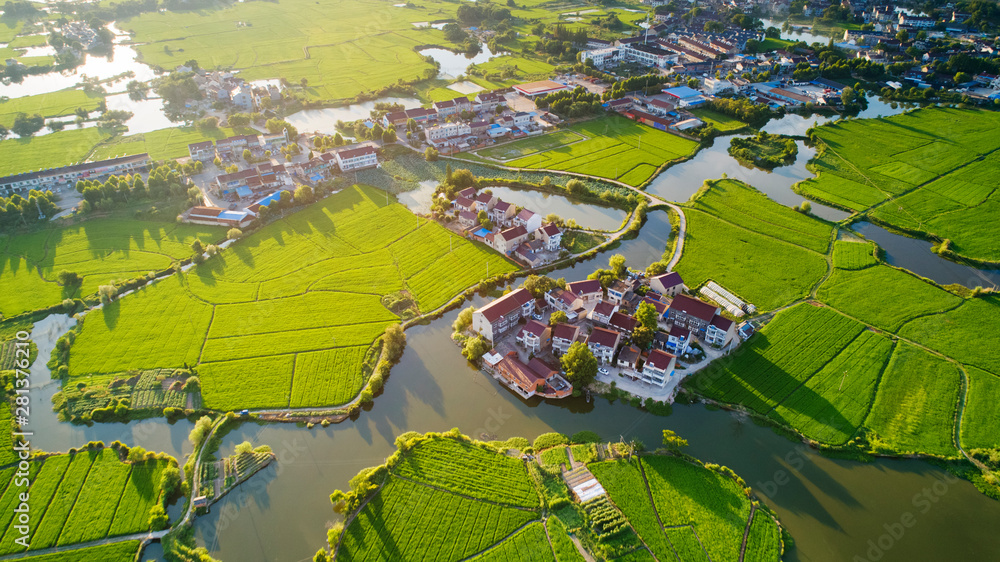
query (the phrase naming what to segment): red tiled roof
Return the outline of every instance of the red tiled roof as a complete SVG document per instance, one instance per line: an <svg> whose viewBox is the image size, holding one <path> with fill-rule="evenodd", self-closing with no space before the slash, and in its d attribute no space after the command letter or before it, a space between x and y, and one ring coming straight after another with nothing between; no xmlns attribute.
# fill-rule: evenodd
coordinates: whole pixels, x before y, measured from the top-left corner
<svg viewBox="0 0 1000 562"><path fill-rule="evenodd" d="M598 315L606 317L610 317L615 311L615 305L609 302L603 300L595 306L593 311L595 315Z"/></svg>
<svg viewBox="0 0 1000 562"><path fill-rule="evenodd" d="M553 338L558 338L573 341L578 337L580 329L578 326L564 323L559 323L554 327Z"/></svg>
<svg viewBox="0 0 1000 562"><path fill-rule="evenodd" d="M338 152L337 155L342 159L352 158L364 155L375 154L376 150L370 146L367 146L349 150L347 150Z"/></svg>
<svg viewBox="0 0 1000 562"><path fill-rule="evenodd" d="M621 335L619 332L595 327L588 338L588 344L595 343L607 347L616 347L620 341Z"/></svg>
<svg viewBox="0 0 1000 562"><path fill-rule="evenodd" d="M211 207L198 206L191 208L189 216L208 217L216 217L225 210L217 207Z"/></svg>
<svg viewBox="0 0 1000 562"><path fill-rule="evenodd" d="M690 339L691 332L689 329L682 327L678 325L673 325L668 335L679 338Z"/></svg>
<svg viewBox="0 0 1000 562"><path fill-rule="evenodd" d="M597 293L602 291L600 281L595 279L596 280L588 280L573 282L567 284L567 290L568 290L578 295Z"/></svg>
<svg viewBox="0 0 1000 562"><path fill-rule="evenodd" d="M470 208L473 205L474 201L470 199L465 197L459 196L455 201L455 205L458 207Z"/></svg>
<svg viewBox="0 0 1000 562"><path fill-rule="evenodd" d="M515 239L519 237L527 235L527 231L524 227L520 225L503 231L499 235L506 241L510 241Z"/></svg>
<svg viewBox="0 0 1000 562"><path fill-rule="evenodd" d="M684 295L678 295L672 302L669 309L685 313L690 316L703 320L706 322L710 322L717 312L717 307L703 301Z"/></svg>
<svg viewBox="0 0 1000 562"><path fill-rule="evenodd" d="M610 326L630 332L634 330L637 320L633 317L620 312L616 312L611 315L609 322Z"/></svg>
<svg viewBox="0 0 1000 562"><path fill-rule="evenodd" d="M549 326L535 320L530 320L521 330L521 332L525 332L533 335L537 337L541 337L544 332Z"/></svg>
<svg viewBox="0 0 1000 562"><path fill-rule="evenodd" d="M544 379L547 379L556 374L558 374L558 370L551 367L551 366L537 358L533 358L528 364L529 369L530 369L540 377Z"/></svg>
<svg viewBox="0 0 1000 562"><path fill-rule="evenodd" d="M723 331L728 331L733 324L733 320L731 320L717 313L713 319L712 318L711 325L712 325Z"/></svg>
<svg viewBox="0 0 1000 562"><path fill-rule="evenodd" d="M519 288L506 295L479 309L479 312L483 314L486 318L491 323L500 318L507 315L533 299L530 292L523 288Z"/></svg>
<svg viewBox="0 0 1000 562"><path fill-rule="evenodd" d="M675 359L676 356L658 349L652 351L649 355L646 364L658 370L663 371L668 369L671 361Z"/></svg>
<svg viewBox="0 0 1000 562"><path fill-rule="evenodd" d="M487 203L493 199L493 195L485 192L480 194L475 198L475 201L485 203Z"/></svg>
<svg viewBox="0 0 1000 562"><path fill-rule="evenodd" d="M679 273L675 272L669 272L654 277L649 281L658 281L663 287L667 288L683 284L683 281Z"/></svg>
<svg viewBox="0 0 1000 562"><path fill-rule="evenodd" d="M667 305L657 300L652 299L648 297L644 297L643 302L648 303L652 305L656 308L658 315L662 315L668 309Z"/></svg>
<svg viewBox="0 0 1000 562"><path fill-rule="evenodd" d="M556 225L552 224L548 224L541 228L543 233L550 237L560 233L561 231Z"/></svg>

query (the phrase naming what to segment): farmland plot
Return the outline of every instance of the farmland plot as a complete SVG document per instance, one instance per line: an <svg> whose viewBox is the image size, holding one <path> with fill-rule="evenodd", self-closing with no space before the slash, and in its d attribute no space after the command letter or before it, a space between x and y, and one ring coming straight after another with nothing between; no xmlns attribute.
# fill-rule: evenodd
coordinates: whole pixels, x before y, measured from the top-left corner
<svg viewBox="0 0 1000 562"><path fill-rule="evenodd" d="M383 296L406 290L424 312L433 310L486 276L515 271L516 265L491 250L458 237L437 224L419 218L372 188L354 187L272 223L185 274L166 279L89 314L71 352L70 379L98 373L119 373L126 370L198 366L204 405L210 408L223 409L325 406L347 403L361 391L367 376L362 364L366 349L399 317L382 304Z"/></svg>
<svg viewBox="0 0 1000 562"><path fill-rule="evenodd" d="M555 558L546 535L544 527L542 522L533 522L492 549L472 559L477 562L504 562L514 560L528 562L555 562Z"/></svg>
<svg viewBox="0 0 1000 562"><path fill-rule="evenodd" d="M962 299L907 272L886 266L878 266L855 271L837 269L817 292L818 299L843 312L879 328L894 332L909 320L932 312L954 308L961 303ZM878 287L890 288L893 294L889 299L882 291L872 290Z"/></svg>
<svg viewBox="0 0 1000 562"><path fill-rule="evenodd" d="M882 379L872 411L866 424L888 444L898 451L905 452L918 451L947 456L957 456L958 452L953 442L955 415L961 383L959 371L953 365L923 350L906 343L899 343Z"/></svg>
<svg viewBox="0 0 1000 562"><path fill-rule="evenodd" d="M879 263L874 254L876 248L872 243L837 240L834 244L833 255L833 266L839 269L856 270L863 269Z"/></svg>
<svg viewBox="0 0 1000 562"><path fill-rule="evenodd" d="M537 513L468 499L460 496L396 478L391 479L370 501L344 531L338 557L346 561L377 560L419 560L436 561L459 560L481 551L498 542L519 527L537 517Z"/></svg>
<svg viewBox="0 0 1000 562"><path fill-rule="evenodd" d="M427 440L419 444L393 469L394 473L406 478L426 483L480 499L527 507L537 507L539 502L538 495L528 476L524 463L520 459L499 454L495 451L462 441L442 438Z"/></svg>
<svg viewBox="0 0 1000 562"><path fill-rule="evenodd" d="M112 562L132 562L136 559L140 546L140 541L134 540L113 543L64 552L59 552L30 557L26 559L32 562L74 562L89 561Z"/></svg>
<svg viewBox="0 0 1000 562"><path fill-rule="evenodd" d="M770 562L777 562L781 559L780 532L773 520L763 509L757 509L754 514L747 540L746 549L744 559L749 561Z"/></svg>
<svg viewBox="0 0 1000 562"><path fill-rule="evenodd" d="M997 431L1000 426L1000 409L996 408L1000 401L1000 377L973 367L968 367L969 389L962 420L961 436L962 446L967 449L978 448L1000 448L1000 436Z"/></svg>
<svg viewBox="0 0 1000 562"><path fill-rule="evenodd" d="M672 556L671 546L658 521L656 512L647 495L646 485L635 462L628 462L617 460L589 464L588 468L603 486L616 506L622 511L638 534L651 549L658 559L670 560Z"/></svg>
<svg viewBox="0 0 1000 562"><path fill-rule="evenodd" d="M961 362L995 373L1000 372L1000 354L995 353L1000 347L1000 297L992 295L967 300L955 309L914 319L909 322L899 330L900 336L914 340Z"/></svg>
<svg viewBox="0 0 1000 562"><path fill-rule="evenodd" d="M883 119L867 119L827 124L817 128L814 133L822 142L819 156L811 164L818 177L799 183L796 189L806 195L861 211L871 209L873 216L894 226L951 240L953 251L960 255L987 261L1000 261L1000 224L994 219L1000 207L1000 200L993 181L1000 166L1000 139L995 134L1000 118L996 113L973 109L928 108Z"/></svg>
<svg viewBox="0 0 1000 562"><path fill-rule="evenodd" d="M743 489L734 480L676 457L649 456L641 459L657 511L664 526L691 524L713 561L733 561L738 560L744 530L750 514L750 501Z"/></svg>

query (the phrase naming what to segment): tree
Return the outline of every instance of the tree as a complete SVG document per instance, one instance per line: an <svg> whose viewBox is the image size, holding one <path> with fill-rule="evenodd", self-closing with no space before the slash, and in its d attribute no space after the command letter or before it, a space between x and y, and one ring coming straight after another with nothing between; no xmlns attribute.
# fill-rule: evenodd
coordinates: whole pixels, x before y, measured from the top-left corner
<svg viewBox="0 0 1000 562"><path fill-rule="evenodd" d="M117 288L113 285L103 285L99 287L98 291L100 299L103 304L108 304L113 297L117 295Z"/></svg>
<svg viewBox="0 0 1000 562"><path fill-rule="evenodd" d="M903 29L897 33L896 38L898 40L902 43L908 42L909 38L909 33L907 30Z"/></svg>
<svg viewBox="0 0 1000 562"><path fill-rule="evenodd" d="M477 361L487 352L492 348L490 342L481 336L475 336L477 337L467 339L463 347L462 354L468 361Z"/></svg>
<svg viewBox="0 0 1000 562"><path fill-rule="evenodd" d="M156 503L150 510L149 525L152 530L156 531L163 530L169 527L169 517L160 503Z"/></svg>
<svg viewBox="0 0 1000 562"><path fill-rule="evenodd" d="M63 270L59 272L57 279L57 283L62 286L67 287L73 287L79 285L83 280L81 276L73 271Z"/></svg>
<svg viewBox="0 0 1000 562"><path fill-rule="evenodd" d="M194 446L195 450L198 450L204 440L210 432L212 427L212 418L206 415L197 420L194 427L189 434L189 439Z"/></svg>
<svg viewBox="0 0 1000 562"><path fill-rule="evenodd" d="M648 349L654 338L655 334L655 330L649 328L638 324L634 329L631 337L634 344L642 349Z"/></svg>
<svg viewBox="0 0 1000 562"><path fill-rule="evenodd" d="M780 38L780 30L777 28L772 26L765 29L765 37L770 38L776 38L774 39Z"/></svg>
<svg viewBox="0 0 1000 562"><path fill-rule="evenodd" d="M565 285L565 281L558 281L543 275L536 275L532 274L527 277L521 286L531 293L533 297L540 298L552 288Z"/></svg>
<svg viewBox="0 0 1000 562"><path fill-rule="evenodd" d="M396 132L394 128L387 129L382 135L382 141L387 144L396 142L397 138Z"/></svg>
<svg viewBox="0 0 1000 562"><path fill-rule="evenodd" d="M621 278L624 276L627 270L625 256L616 253L609 258L609 266L616 277Z"/></svg>
<svg viewBox="0 0 1000 562"><path fill-rule="evenodd" d="M129 449L127 457L127 461L131 463L135 463L144 461L147 456L147 451L143 448L139 446L134 446Z"/></svg>
<svg viewBox="0 0 1000 562"><path fill-rule="evenodd" d="M662 261L658 261L652 263L646 268L645 273L647 277L653 277L665 273L667 270L667 263Z"/></svg>
<svg viewBox="0 0 1000 562"><path fill-rule="evenodd" d="M248 441L244 441L236 446L235 449L235 453L239 455L245 454L249 454L253 452L253 448L252 444Z"/></svg>
<svg viewBox="0 0 1000 562"><path fill-rule="evenodd" d="M642 302L636 309L635 316L639 325L643 326L652 330L656 330L658 323L658 317L659 315L655 307L650 302Z"/></svg>
<svg viewBox="0 0 1000 562"><path fill-rule="evenodd" d="M561 365L566 374L567 379L573 384L578 387L585 386L594 380L597 374L598 364L596 359L587 345L578 341L571 345L561 359Z"/></svg>
<svg viewBox="0 0 1000 562"><path fill-rule="evenodd" d="M10 130L19 137L26 138L31 136L43 128L45 124L44 118L37 113L31 116L24 113L19 113L15 118Z"/></svg>
<svg viewBox="0 0 1000 562"><path fill-rule="evenodd" d="M387 354L393 362L401 356L406 342L406 338L401 324L392 324L387 327L384 334L383 340Z"/></svg>
<svg viewBox="0 0 1000 562"><path fill-rule="evenodd" d="M567 192L571 194L577 195L582 194L587 192L587 188L583 182L577 179L572 179L567 182L566 187Z"/></svg>
<svg viewBox="0 0 1000 562"><path fill-rule="evenodd" d="M964 72L957 72L954 77L954 84L964 84L968 82L972 81L972 77L968 73Z"/></svg>
<svg viewBox="0 0 1000 562"><path fill-rule="evenodd" d="M551 314L549 320L549 324L553 326L560 323L568 323L568 316L564 311L558 310Z"/></svg>
<svg viewBox="0 0 1000 562"><path fill-rule="evenodd" d="M164 469L161 474L160 486L165 497L170 498L179 487L180 487L182 480L179 469L173 466L171 466Z"/></svg>
<svg viewBox="0 0 1000 562"><path fill-rule="evenodd" d="M230 229L227 233L227 240L235 240L240 238L244 233L239 229L234 227Z"/></svg>
<svg viewBox="0 0 1000 562"><path fill-rule="evenodd" d="M674 452L679 452L680 449L688 446L688 441L675 433L674 431L665 429L662 433L663 434L663 438L662 442L665 447Z"/></svg>
<svg viewBox="0 0 1000 562"><path fill-rule="evenodd" d="M453 324L453 332L462 332L472 324L474 311L475 311L475 306L470 306L461 311Z"/></svg>
<svg viewBox="0 0 1000 562"><path fill-rule="evenodd" d="M294 197L294 201L299 202L306 203L312 201L314 196L314 192L312 187L307 185L302 185L295 190Z"/></svg>
<svg viewBox="0 0 1000 562"><path fill-rule="evenodd" d="M439 157L439 152L432 147L428 147L425 151L425 160L429 162L437 161Z"/></svg>

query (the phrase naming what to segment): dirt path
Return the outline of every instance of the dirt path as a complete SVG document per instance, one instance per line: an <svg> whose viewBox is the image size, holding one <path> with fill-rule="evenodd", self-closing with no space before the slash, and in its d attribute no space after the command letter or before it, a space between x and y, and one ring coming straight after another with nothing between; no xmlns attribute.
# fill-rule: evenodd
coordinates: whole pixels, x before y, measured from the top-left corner
<svg viewBox="0 0 1000 562"><path fill-rule="evenodd" d="M741 545L739 558L739 562L743 562L744 560L747 541L749 534L751 526L757 506L752 503L751 509L744 532Z"/></svg>

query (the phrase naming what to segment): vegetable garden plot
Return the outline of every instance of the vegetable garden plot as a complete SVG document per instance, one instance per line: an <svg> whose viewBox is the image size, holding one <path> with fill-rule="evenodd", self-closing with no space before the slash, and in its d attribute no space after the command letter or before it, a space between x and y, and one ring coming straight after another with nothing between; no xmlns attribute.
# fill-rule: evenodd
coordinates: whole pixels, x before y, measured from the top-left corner
<svg viewBox="0 0 1000 562"><path fill-rule="evenodd" d="M539 502L538 495L528 476L523 461L463 441L442 438L424 441L406 454L399 464L394 467L393 472L403 477L437 486L452 491L480 499L527 507L537 507Z"/></svg>
<svg viewBox="0 0 1000 562"><path fill-rule="evenodd" d="M667 535L681 562L708 562L707 556L699 541L697 536L692 528L688 526L674 527L666 529ZM749 560L757 560L755 559L746 559Z"/></svg>
<svg viewBox="0 0 1000 562"><path fill-rule="evenodd" d="M546 519L545 523L550 542L557 562L584 562L584 558L568 535L568 531L558 517L551 516Z"/></svg>
<svg viewBox="0 0 1000 562"><path fill-rule="evenodd" d="M313 352L300 353L296 356L291 391L290 407L301 407L314 405L339 404L348 402L361 391L364 383L364 374L362 370L363 361L369 346L363 345Z"/></svg>
<svg viewBox="0 0 1000 562"><path fill-rule="evenodd" d="M773 519L762 509L757 509L754 514L747 540L744 560L759 562L778 562L781 557L781 542L780 532Z"/></svg>
<svg viewBox="0 0 1000 562"><path fill-rule="evenodd" d="M645 544L649 546L658 559L670 560L673 556L670 544L657 519L656 511L650 501L643 478L635 462L618 460L593 463L587 467L605 489L616 506L622 511Z"/></svg>

